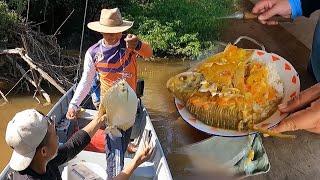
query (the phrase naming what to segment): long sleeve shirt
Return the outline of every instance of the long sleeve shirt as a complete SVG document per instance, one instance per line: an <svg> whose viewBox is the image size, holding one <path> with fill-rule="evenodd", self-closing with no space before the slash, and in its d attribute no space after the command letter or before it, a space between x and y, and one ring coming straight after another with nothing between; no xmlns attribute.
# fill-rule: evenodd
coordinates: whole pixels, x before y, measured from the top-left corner
<svg viewBox="0 0 320 180"><path fill-rule="evenodd" d="M41 180L61 180L61 175L59 171L58 167L66 162L70 161L72 159L79 153L89 144L91 139L89 135L86 131L82 130L78 130L66 143L59 147L57 155L55 158L48 162L46 169L46 173L44 174L39 174L33 170L29 167L26 169L22 171L16 172L13 173L11 179L16 180L30 180L34 179Z"/></svg>
<svg viewBox="0 0 320 180"><path fill-rule="evenodd" d="M74 108L72 109L77 110L84 98L86 97L90 90L92 86L94 81L93 82L96 72L95 64L93 60L93 57L91 57L89 50L88 50L85 55L83 70L83 71L82 75L75 92L71 101L70 100L69 108ZM120 42L118 42L114 45L106 45L103 40L102 38L100 43L106 48L104 49L108 50L119 45Z"/></svg>
<svg viewBox="0 0 320 180"><path fill-rule="evenodd" d="M84 63L84 67L81 79L77 87L73 97L68 107L77 110L83 100L89 92L92 86L94 79L96 73L99 68L108 70L109 71L113 71L113 69L105 66L111 65L115 65L111 63L121 63L125 65L126 62L113 62L114 60L121 61L121 59L117 60L115 56L120 55L120 56L124 54L123 52L120 52L122 47L124 46L124 37L114 45L106 45L102 39L96 44L89 48L85 55ZM133 56L139 55L143 57L152 57L152 51L151 47L147 44L139 41L136 49ZM102 85L104 84L104 79L109 79L106 77L102 74L103 75L99 77ZM97 65L100 61L104 63ZM134 72L133 76L136 76L136 72ZM108 72L105 74L112 73L112 72ZM102 56L102 60L100 57L98 56ZM97 67L101 65L103 67ZM100 51L97 53L96 51Z"/></svg>

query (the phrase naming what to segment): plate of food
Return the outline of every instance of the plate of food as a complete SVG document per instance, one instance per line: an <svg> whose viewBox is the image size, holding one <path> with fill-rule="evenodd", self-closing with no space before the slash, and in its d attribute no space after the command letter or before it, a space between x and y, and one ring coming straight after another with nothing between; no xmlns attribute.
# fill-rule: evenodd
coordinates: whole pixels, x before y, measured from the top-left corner
<svg viewBox="0 0 320 180"><path fill-rule="evenodd" d="M258 131L263 132L279 123L284 118L289 114L281 114L277 108L280 103L288 101L298 95L300 91L300 84L299 75L291 64L282 57L273 53L269 53L264 50L252 49L242 49L234 45L228 44L224 51L209 57L197 65L190 71L184 72L170 78L167 82L167 87L174 96L176 106L182 118L192 126L201 131L214 135L234 137L243 136L254 133Z"/></svg>

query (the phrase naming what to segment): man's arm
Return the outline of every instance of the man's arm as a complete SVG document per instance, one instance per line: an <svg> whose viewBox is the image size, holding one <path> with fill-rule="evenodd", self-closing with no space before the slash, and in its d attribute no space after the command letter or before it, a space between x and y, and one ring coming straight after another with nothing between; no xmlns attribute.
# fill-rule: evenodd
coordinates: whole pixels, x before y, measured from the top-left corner
<svg viewBox="0 0 320 180"><path fill-rule="evenodd" d="M96 72L95 66L92 58L88 51L85 56L84 64L84 68L81 79L78 85L71 101L70 102L68 109L67 115L66 115L68 119L75 119L76 113L81 103L85 97L86 97L90 90L92 86L94 77Z"/></svg>
<svg viewBox="0 0 320 180"><path fill-rule="evenodd" d="M150 45L144 42L140 41L138 37L137 36L132 34L128 34L124 39L125 42L126 40L126 45L128 49L133 51L144 58L149 58L153 55L153 51Z"/></svg>
<svg viewBox="0 0 320 180"><path fill-rule="evenodd" d="M295 19L299 16L304 16L309 17L311 13L318 9L320 9L320 1L316 0L261 0L257 2L253 8L252 12L258 14L259 14L258 18L261 23L264 24L275 25L279 23L276 21L269 20L272 16L279 15L283 17Z"/></svg>
<svg viewBox="0 0 320 180"><path fill-rule="evenodd" d="M136 51L138 55L142 56L144 58L149 58L153 55L153 51L150 45L146 43L139 40L135 49L135 51Z"/></svg>
<svg viewBox="0 0 320 180"><path fill-rule="evenodd" d="M59 147L57 156L49 163L53 163L57 165L60 165L72 159L86 147L90 142L92 137L104 122L105 118L105 116L96 116L90 123L81 130L77 131L66 143Z"/></svg>

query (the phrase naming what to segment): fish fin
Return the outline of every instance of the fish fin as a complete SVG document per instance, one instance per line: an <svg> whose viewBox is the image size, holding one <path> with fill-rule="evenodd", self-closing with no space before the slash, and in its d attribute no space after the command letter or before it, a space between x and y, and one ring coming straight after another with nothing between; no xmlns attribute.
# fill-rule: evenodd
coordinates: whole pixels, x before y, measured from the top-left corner
<svg viewBox="0 0 320 180"><path fill-rule="evenodd" d="M115 127L113 128L112 128L110 133L111 133L113 137L122 137L122 133Z"/></svg>
<svg viewBox="0 0 320 180"><path fill-rule="evenodd" d="M111 129L113 129L109 126L108 125L105 129L105 133L107 134L111 133Z"/></svg>
<svg viewBox="0 0 320 180"><path fill-rule="evenodd" d="M105 130L106 134L108 134L112 136L113 137L122 137L122 133L121 133L119 129L118 131L118 128L110 126L108 126Z"/></svg>

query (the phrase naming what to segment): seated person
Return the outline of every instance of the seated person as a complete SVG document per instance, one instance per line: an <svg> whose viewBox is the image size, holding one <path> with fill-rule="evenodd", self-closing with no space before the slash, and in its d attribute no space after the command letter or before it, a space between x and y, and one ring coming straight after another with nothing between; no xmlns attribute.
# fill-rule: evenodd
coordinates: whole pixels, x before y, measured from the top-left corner
<svg viewBox="0 0 320 180"><path fill-rule="evenodd" d="M55 123L48 117L33 109L28 109L16 114L8 124L5 138L7 143L13 150L12 156L9 165L14 171L9 174L9 179L17 180L30 179L43 179L47 180L54 179L62 179L58 167L59 166L72 159L86 147L95 133L104 122L105 118L105 115L99 117L95 117L89 124L82 129L76 132L66 143L61 146L58 145L58 137L55 130ZM154 149L147 145L140 151L138 151L133 159L114 179L128 179L133 172L140 164L149 159Z"/></svg>

